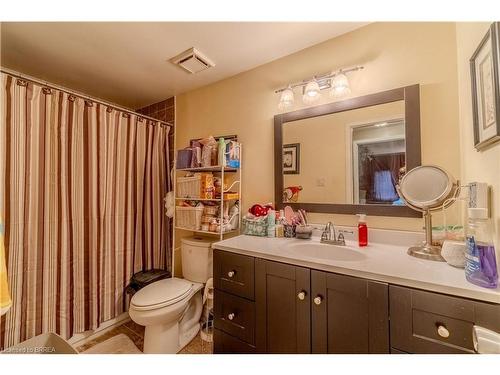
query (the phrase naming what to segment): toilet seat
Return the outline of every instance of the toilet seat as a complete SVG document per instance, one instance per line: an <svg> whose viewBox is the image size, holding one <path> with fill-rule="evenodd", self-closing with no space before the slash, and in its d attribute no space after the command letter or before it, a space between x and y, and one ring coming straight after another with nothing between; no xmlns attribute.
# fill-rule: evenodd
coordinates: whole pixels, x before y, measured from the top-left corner
<svg viewBox="0 0 500 375"><path fill-rule="evenodd" d="M139 290L132 298L131 303L131 307L136 310L140 311L157 309L172 305L190 296L194 284L184 279L174 278L170 278L155 282Z"/></svg>

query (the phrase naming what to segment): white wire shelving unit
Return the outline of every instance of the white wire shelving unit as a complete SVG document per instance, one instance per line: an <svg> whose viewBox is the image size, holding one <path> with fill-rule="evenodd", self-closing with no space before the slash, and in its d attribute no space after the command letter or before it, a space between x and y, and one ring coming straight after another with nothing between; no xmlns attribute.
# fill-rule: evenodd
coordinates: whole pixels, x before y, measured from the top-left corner
<svg viewBox="0 0 500 375"><path fill-rule="evenodd" d="M223 240L226 235L239 233L241 229L242 190L242 147L240 143L240 164L239 168L235 168L218 166L191 168L176 169L175 177L176 181L174 186L176 186L178 173L192 173L211 172L215 174L220 174L222 186L220 197L211 199L193 198L175 197L176 205L178 201L188 201L211 202L219 203L219 214L218 218L220 223L220 230L216 232L212 231L196 230L189 228L184 228L177 225L175 215L174 216L175 229L193 232L193 233L214 236L218 236L220 240ZM237 200L239 203L238 228L228 231L224 231L224 212L226 205L234 204ZM224 198L225 193L229 193L237 184L238 188L238 198L228 199ZM233 180L228 188L224 189L225 174L236 174L237 177Z"/></svg>

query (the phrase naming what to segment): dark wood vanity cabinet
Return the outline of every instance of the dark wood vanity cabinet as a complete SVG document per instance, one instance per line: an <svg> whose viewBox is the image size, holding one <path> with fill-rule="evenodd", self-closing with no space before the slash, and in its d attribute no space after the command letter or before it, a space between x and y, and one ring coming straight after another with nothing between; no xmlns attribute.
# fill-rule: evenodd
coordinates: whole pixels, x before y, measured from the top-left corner
<svg viewBox="0 0 500 375"><path fill-rule="evenodd" d="M360 354L377 353L390 353L389 338L388 284L342 275L313 270L311 274L312 314L312 353Z"/></svg>
<svg viewBox="0 0 500 375"><path fill-rule="evenodd" d="M311 301L310 284L310 269L259 259L255 260L255 277L257 324L256 330L257 334L257 348L259 352L270 353L311 353L311 314L310 305Z"/></svg>
<svg viewBox="0 0 500 375"><path fill-rule="evenodd" d="M255 322L255 268L255 258L223 251L215 250L213 257L213 270L215 291L214 296L214 353L253 353L257 352L255 344L255 330L257 326Z"/></svg>
<svg viewBox="0 0 500 375"><path fill-rule="evenodd" d="M404 287L390 285L390 318L391 346L394 352L419 353L426 354L449 354L474 353L473 340L473 326L478 325L500 333L500 305L472 300Z"/></svg>
<svg viewBox="0 0 500 375"><path fill-rule="evenodd" d="M474 353L472 330L475 324L500 333L500 305L461 298L344 275L311 269L218 250L214 250L214 283L215 289L214 312L214 353L340 353L392 353L396 354L411 353Z"/></svg>
<svg viewBox="0 0 500 375"><path fill-rule="evenodd" d="M214 352L219 353L389 353L388 306L388 285L359 278L312 270L307 268L215 250L214 255L214 273L215 295L214 313L215 327Z"/></svg>

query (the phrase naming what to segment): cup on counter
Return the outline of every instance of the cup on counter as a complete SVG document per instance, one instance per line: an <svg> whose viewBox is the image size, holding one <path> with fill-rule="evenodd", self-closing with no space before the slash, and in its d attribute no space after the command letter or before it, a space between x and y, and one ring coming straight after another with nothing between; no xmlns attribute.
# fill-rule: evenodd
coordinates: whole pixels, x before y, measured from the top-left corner
<svg viewBox="0 0 500 375"><path fill-rule="evenodd" d="M312 235L313 229L313 227L308 225L297 225L295 229L295 237L301 239L310 239Z"/></svg>
<svg viewBox="0 0 500 375"><path fill-rule="evenodd" d="M441 253L442 256L446 261L449 265L460 268L464 268L466 263L465 252L466 254L466 246L464 241L459 241L445 240L443 243Z"/></svg>
<svg viewBox="0 0 500 375"><path fill-rule="evenodd" d="M296 234L296 227L295 225L285 224L283 225L284 229L284 237L289 238L294 238Z"/></svg>

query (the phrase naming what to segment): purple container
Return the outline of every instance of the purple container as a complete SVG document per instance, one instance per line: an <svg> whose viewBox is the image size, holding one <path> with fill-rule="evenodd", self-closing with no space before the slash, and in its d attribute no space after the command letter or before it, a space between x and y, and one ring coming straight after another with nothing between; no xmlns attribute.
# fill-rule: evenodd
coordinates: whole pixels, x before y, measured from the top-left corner
<svg viewBox="0 0 500 375"><path fill-rule="evenodd" d="M498 288L498 273L494 246L491 244L487 244L479 242L475 243L474 238L469 237L467 240L467 252L466 257L467 261L466 266L466 279L472 283L485 288Z"/></svg>
<svg viewBox="0 0 500 375"><path fill-rule="evenodd" d="M498 287L498 272L490 220L488 218L486 210L483 209L469 208L469 216L466 240L466 261L465 272L467 281L476 285L486 288L491 288L493 289Z"/></svg>
<svg viewBox="0 0 500 375"><path fill-rule="evenodd" d="M189 168L191 167L191 163L193 152L194 151L190 148L186 148L186 149L179 150L177 151L177 155L176 168L179 169L184 169Z"/></svg>

